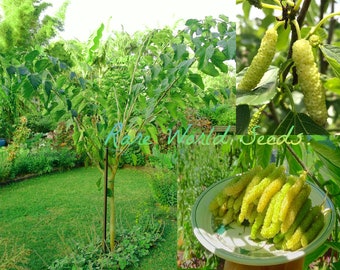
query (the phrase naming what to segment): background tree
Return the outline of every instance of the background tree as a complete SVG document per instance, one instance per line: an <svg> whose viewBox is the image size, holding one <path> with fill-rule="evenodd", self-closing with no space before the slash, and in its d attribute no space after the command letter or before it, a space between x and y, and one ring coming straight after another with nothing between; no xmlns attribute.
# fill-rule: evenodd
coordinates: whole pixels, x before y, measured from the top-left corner
<svg viewBox="0 0 340 270"><path fill-rule="evenodd" d="M227 17L221 16L219 20L208 17L203 21L195 20L188 20L185 29L174 35L172 29L167 28L144 33L137 33L131 36L126 33L116 33L106 41L102 41L103 25L99 28L83 51L84 58L71 72L58 78L52 91L64 101L54 108L54 112L63 116L67 111L71 114L75 127L74 139L76 145L80 151L85 151L92 162L103 172L104 168L105 144L110 148L109 163L109 183L108 192L110 208L110 249L114 249L115 226L114 195L114 181L121 156L133 142L139 138L149 136L148 140L139 144L146 153L150 153L150 145L157 142L157 133L159 129L165 132L179 122L185 126L187 122L185 111L190 107L205 106L201 99L210 93L205 88L203 77L208 76L218 77L222 74L228 72L227 60L234 58L235 54L235 24L230 22ZM75 58L79 57L79 53L75 53Z"/></svg>
<svg viewBox="0 0 340 270"><path fill-rule="evenodd" d="M68 2L66 0L54 17L47 15L42 16L45 10L52 5L52 4L35 0L2 0L3 19L0 22L0 48L2 53L3 53L13 50L17 50L19 47L27 49L29 47L36 45L41 45L45 44L55 36L57 32L63 30L63 25Z"/></svg>
<svg viewBox="0 0 340 270"><path fill-rule="evenodd" d="M43 112L44 107L46 110L51 90L51 83L48 77L49 72L53 73L57 72L66 67L57 59L49 56L45 51L44 46L62 29L66 8L69 2L65 2L54 17L46 15L42 18L43 12L52 5L44 2L29 0L22 1L12 0L2 0L3 17L0 22L0 102L2 110L0 112L0 136L10 140L14 129L14 124L18 121L19 117L26 114L37 110Z"/></svg>

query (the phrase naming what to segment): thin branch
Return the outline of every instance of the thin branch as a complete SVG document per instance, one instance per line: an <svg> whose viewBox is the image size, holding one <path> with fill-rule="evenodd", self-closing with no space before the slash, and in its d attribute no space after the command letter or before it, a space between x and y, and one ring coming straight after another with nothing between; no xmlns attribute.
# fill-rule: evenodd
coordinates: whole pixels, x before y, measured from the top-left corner
<svg viewBox="0 0 340 270"><path fill-rule="evenodd" d="M289 151L293 156L295 159L307 173L312 180L320 187L322 187L322 186L318 180L310 171L304 163L298 156L295 152L290 145L287 144L286 146Z"/></svg>

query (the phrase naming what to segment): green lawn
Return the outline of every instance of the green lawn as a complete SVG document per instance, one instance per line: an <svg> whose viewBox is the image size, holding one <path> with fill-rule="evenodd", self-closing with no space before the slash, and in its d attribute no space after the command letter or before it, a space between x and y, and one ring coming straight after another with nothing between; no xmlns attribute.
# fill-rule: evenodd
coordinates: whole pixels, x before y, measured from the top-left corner
<svg viewBox="0 0 340 270"><path fill-rule="evenodd" d="M46 269L51 262L62 257L71 251L71 247L75 242L86 243L96 236L101 236L103 203L102 191L98 191L96 183L101 176L97 170L92 168L82 168L59 174L52 174L31 179L0 188L0 239L6 239L8 243L8 249L24 245L31 252L29 258L29 269ZM119 171L116 180L115 192L116 198L116 209L117 229L134 224L142 214L157 213L158 218L166 215L153 203L149 182L150 174L147 169L128 168ZM162 269L176 269L176 222L173 218L176 214L167 214L164 237L165 241L159 243L149 256L142 259L140 269ZM0 255L4 251L0 245Z"/></svg>

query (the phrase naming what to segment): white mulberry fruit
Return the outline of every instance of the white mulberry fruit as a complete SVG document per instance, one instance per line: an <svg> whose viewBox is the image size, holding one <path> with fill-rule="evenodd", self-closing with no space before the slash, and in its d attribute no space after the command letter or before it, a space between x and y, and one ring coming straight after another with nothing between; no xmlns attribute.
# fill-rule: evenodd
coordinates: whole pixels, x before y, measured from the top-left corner
<svg viewBox="0 0 340 270"><path fill-rule="evenodd" d="M292 58L294 62L296 67L296 71L301 89L304 96L304 102L308 113L313 121L322 126L326 124L327 118L328 117L325 98L325 94L320 78L320 74L314 59L312 48L309 41L301 39L294 42L292 50Z"/></svg>
<svg viewBox="0 0 340 270"><path fill-rule="evenodd" d="M278 36L276 29L272 28L267 30L263 38L259 49L257 54L253 59L245 74L238 85L237 89L240 91L249 91L255 88L262 78L264 74L268 69L274 57L276 51L276 47Z"/></svg>

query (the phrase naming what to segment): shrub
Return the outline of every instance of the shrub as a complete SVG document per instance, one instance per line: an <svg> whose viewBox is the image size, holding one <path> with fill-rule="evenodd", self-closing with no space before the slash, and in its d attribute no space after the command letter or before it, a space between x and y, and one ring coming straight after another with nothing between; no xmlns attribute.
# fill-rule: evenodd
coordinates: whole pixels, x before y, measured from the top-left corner
<svg viewBox="0 0 340 270"><path fill-rule="evenodd" d="M212 124L215 125L234 125L236 122L236 112L235 108L231 107L230 105L224 104L218 106L214 108L204 108L200 109L199 113L201 117L206 117L211 120Z"/></svg>
<svg viewBox="0 0 340 270"><path fill-rule="evenodd" d="M177 177L175 173L171 171L163 171L152 178L151 183L152 188L154 196L157 202L158 202L162 205L167 206L175 206L177 203Z"/></svg>
<svg viewBox="0 0 340 270"><path fill-rule="evenodd" d="M152 150L152 155L150 156L148 160L150 165L156 168L166 169L170 170L174 169L174 164L176 164L176 153L174 149L174 152L169 150L165 152L161 152L157 146L154 146Z"/></svg>
<svg viewBox="0 0 340 270"><path fill-rule="evenodd" d="M7 161L9 169L3 165L7 163L3 162L0 166L0 172L5 169L5 168L9 170L8 176L12 179L29 174L35 174L39 175L51 172L54 170L63 170L72 168L78 164L77 157L75 151L64 148L56 149L50 148L52 147L49 145L32 150L19 150L14 161L11 164Z"/></svg>
<svg viewBox="0 0 340 270"><path fill-rule="evenodd" d="M163 224L156 223L151 219L143 225L139 224L121 231L116 238L115 253L104 253L102 250L102 246L100 241L94 241L87 245L76 244L72 254L69 255L64 258L54 261L48 269L50 270L79 269L86 270L93 269L114 270L125 269L128 267L138 266L140 258L141 258L149 254L149 250L155 245L155 243L161 239L163 232Z"/></svg>
<svg viewBox="0 0 340 270"><path fill-rule="evenodd" d="M138 143L132 143L134 144L130 145L126 152L122 155L120 162L120 167L124 166L126 164L134 166L144 166L146 163L146 159L145 155L142 151Z"/></svg>
<svg viewBox="0 0 340 270"><path fill-rule="evenodd" d="M178 248L183 251L183 257L180 262L181 266L194 263L191 259L196 257L206 260L206 269L217 269L218 258L205 250L195 236L193 230L191 223L191 215L192 207L200 194L209 186L219 180L227 177L233 173L229 168L235 161L234 157L228 155L234 151L232 147L227 144L213 146L215 145L180 145L178 152L178 193L177 212L179 243Z"/></svg>
<svg viewBox="0 0 340 270"><path fill-rule="evenodd" d="M39 114L35 115L29 115L28 117L28 121L27 125L31 130L34 133L46 133L51 131L55 129L57 126L56 122L52 119L54 118L49 115L43 116Z"/></svg>
<svg viewBox="0 0 340 270"><path fill-rule="evenodd" d="M10 174L11 168L11 164L8 160L8 156L7 151L3 150L0 149L0 182L5 181L7 180Z"/></svg>

